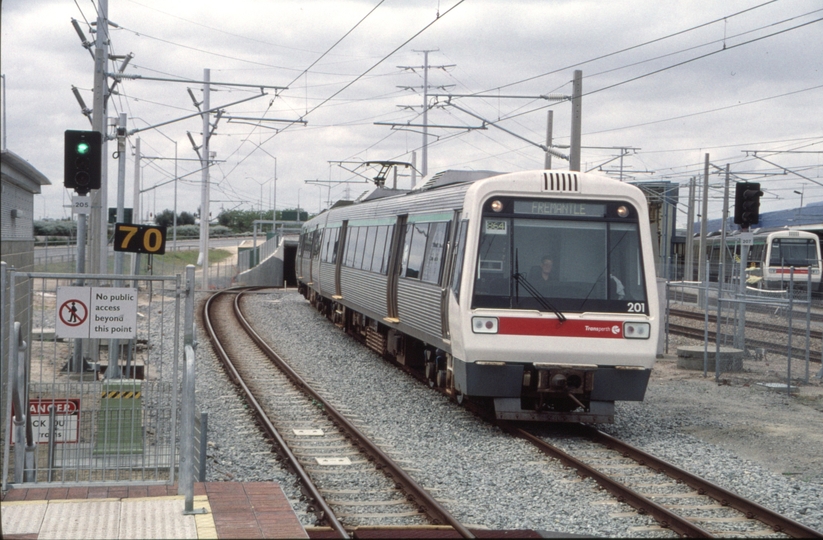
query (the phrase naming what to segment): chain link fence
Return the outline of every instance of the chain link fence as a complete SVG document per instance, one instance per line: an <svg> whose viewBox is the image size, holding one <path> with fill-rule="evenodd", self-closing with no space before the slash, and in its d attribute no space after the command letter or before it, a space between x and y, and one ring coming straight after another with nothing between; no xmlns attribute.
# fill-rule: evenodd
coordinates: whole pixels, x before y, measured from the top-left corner
<svg viewBox="0 0 823 540"><path fill-rule="evenodd" d="M801 279L787 281L787 290L765 290L749 286L733 279L727 282L703 282L669 281L667 287L666 332L666 352L678 354L678 367L702 370L707 377L711 372L719 382L722 374L737 373L749 374L758 383L792 392L794 384L808 384L811 377L823 375L820 365L823 346L823 313L814 309L810 274L804 274ZM707 265L707 275L718 275L720 271Z"/></svg>

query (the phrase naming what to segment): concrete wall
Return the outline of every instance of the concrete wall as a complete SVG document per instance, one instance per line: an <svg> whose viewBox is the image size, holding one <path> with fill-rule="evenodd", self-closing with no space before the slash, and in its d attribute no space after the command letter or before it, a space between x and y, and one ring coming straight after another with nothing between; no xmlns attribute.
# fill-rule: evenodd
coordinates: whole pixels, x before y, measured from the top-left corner
<svg viewBox="0 0 823 540"><path fill-rule="evenodd" d="M275 254L254 267L238 275L237 280L237 284L248 286L258 286L283 287L284 281L284 261Z"/></svg>

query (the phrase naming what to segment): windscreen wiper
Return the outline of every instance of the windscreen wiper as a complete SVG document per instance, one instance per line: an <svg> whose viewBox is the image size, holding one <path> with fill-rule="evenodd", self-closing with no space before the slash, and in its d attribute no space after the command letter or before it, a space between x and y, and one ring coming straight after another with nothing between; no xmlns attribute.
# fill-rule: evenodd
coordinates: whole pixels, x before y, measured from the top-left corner
<svg viewBox="0 0 823 540"><path fill-rule="evenodd" d="M561 323L566 321L566 317L545 298L527 279L522 273L516 272L512 276L516 283L521 284L528 293L533 296L544 310L553 312Z"/></svg>

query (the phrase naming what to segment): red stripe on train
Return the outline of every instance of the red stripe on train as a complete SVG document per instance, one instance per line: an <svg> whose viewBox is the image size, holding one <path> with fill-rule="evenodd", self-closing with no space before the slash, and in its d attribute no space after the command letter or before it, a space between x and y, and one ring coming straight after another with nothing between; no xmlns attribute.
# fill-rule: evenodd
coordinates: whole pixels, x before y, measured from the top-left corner
<svg viewBox="0 0 823 540"><path fill-rule="evenodd" d="M501 317L498 323L498 333L505 335L558 336L569 337L603 338L618 339L623 338L622 321L593 321L567 320L561 323L558 319L548 319Z"/></svg>
<svg viewBox="0 0 823 540"><path fill-rule="evenodd" d="M808 275L808 268L795 268L794 273L795 275L800 274ZM775 269L776 274L777 273L784 274L790 274L791 270L788 268L779 268Z"/></svg>

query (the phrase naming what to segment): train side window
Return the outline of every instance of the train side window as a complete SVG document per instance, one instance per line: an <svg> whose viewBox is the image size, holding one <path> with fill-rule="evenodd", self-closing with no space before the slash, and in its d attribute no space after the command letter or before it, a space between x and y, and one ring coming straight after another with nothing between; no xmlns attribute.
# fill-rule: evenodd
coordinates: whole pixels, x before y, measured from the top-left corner
<svg viewBox="0 0 823 540"><path fill-rule="evenodd" d="M400 276L408 278L419 279L423 264L423 257L428 239L429 227L429 223L410 223L407 227L406 240L404 245L403 258Z"/></svg>
<svg viewBox="0 0 823 540"><path fill-rule="evenodd" d="M463 265L468 221L464 220L460 222L458 233L455 239L456 245L452 275L451 287L457 299L459 300L460 285L462 276Z"/></svg>
<svg viewBox="0 0 823 540"><path fill-rule="evenodd" d="M384 275L387 275L389 270L389 260L391 252L392 236L393 238L394 225L386 227L386 239L381 268L380 272Z"/></svg>
<svg viewBox="0 0 823 540"><path fill-rule="evenodd" d="M321 239L323 230L318 228L314 232L312 242L312 250L311 255L312 259L318 259L320 254L321 249Z"/></svg>
<svg viewBox="0 0 823 540"><path fill-rule="evenodd" d="M753 262L760 263L763 257L764 245L762 244L756 244L752 246L751 245L748 257L749 263Z"/></svg>
<svg viewBox="0 0 823 540"><path fill-rule="evenodd" d="M311 258L312 247L314 238L314 231L311 231L306 234L306 240L304 250L304 258Z"/></svg>
<svg viewBox="0 0 823 540"><path fill-rule="evenodd" d="M333 242L330 243L330 261L332 264L336 264L337 260L339 242L340 234L342 230L341 228L334 229L334 235Z"/></svg>
<svg viewBox="0 0 823 540"><path fill-rule="evenodd" d="M449 222L443 222L439 223L431 223L429 231L429 237L425 252L425 260L421 279L425 282L432 283L439 283L443 265L443 258L448 230Z"/></svg>
<svg viewBox="0 0 823 540"><path fill-rule="evenodd" d="M377 226L368 226L363 253L363 258L361 268L365 270L370 271L374 252L375 238L377 231Z"/></svg>
<svg viewBox="0 0 823 540"><path fill-rule="evenodd" d="M357 241L355 249L354 258L352 267L358 269L362 267L365 246L367 238L368 231L368 227L359 227L359 232Z"/></svg>
<svg viewBox="0 0 823 540"><path fill-rule="evenodd" d="M333 229L326 229L326 234L324 235L323 248L321 256L324 262L335 263L337 242L340 230L338 227Z"/></svg>
<svg viewBox="0 0 823 540"><path fill-rule="evenodd" d="M382 264L384 251L386 248L387 239L386 234L388 227L386 226L378 226L376 229L374 246L370 269L371 272L380 273L382 270Z"/></svg>
<svg viewBox="0 0 823 540"><path fill-rule="evenodd" d="M321 261L326 262L327 258L329 238L330 238L332 231L329 229L325 230L321 240L321 251L320 255Z"/></svg>
<svg viewBox="0 0 823 540"><path fill-rule="evenodd" d="M355 253L355 248L360 227L350 227L346 239L346 246L343 264L348 267L352 267L353 265Z"/></svg>

